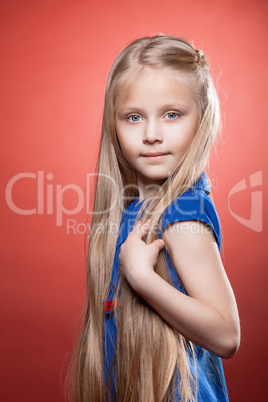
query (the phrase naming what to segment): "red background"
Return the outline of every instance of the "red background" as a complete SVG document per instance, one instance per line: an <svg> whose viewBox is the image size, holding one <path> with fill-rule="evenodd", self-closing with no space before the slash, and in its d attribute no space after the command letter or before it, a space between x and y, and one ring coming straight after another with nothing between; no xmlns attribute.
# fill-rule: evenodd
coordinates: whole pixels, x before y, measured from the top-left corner
<svg viewBox="0 0 268 402"><path fill-rule="evenodd" d="M75 330L83 298L85 263L83 234L67 232L67 218L84 225L86 218L85 207L79 214L63 215L63 226L56 226L56 185L76 184L84 191L87 173L94 172L100 131L106 79L113 60L126 43L141 36L163 33L181 36L192 41L197 48L203 49L211 64L214 77L218 85L224 116L224 126L222 138L212 156L210 167L214 199L222 222L223 240L223 261L235 292L241 317L242 337L240 350L233 359L223 362L231 401L263 401L266 393L266 337L267 275L266 271L267 227L267 189L265 185L267 170L267 63L267 1L206 0L200 1L160 0L64 1L9 0L0 4L1 26L1 178L1 375L0 395L1 401L46 402L63 401L62 385L65 370L72 348ZM54 214L48 214L45 209L43 214L21 215L12 211L5 197L7 182L17 173L44 171L45 196L50 183L53 192ZM263 201L262 232L257 232L238 222L228 209L228 193L234 185L245 178L248 189L235 194L230 202L232 211L245 218L250 219L251 203L249 175L262 170L264 184L255 189L262 191ZM37 179L26 178L14 184L13 200L21 209L37 208ZM77 204L77 196L73 190L67 190L63 198L65 208L73 209ZM47 177L48 172L54 174L51 181Z"/></svg>

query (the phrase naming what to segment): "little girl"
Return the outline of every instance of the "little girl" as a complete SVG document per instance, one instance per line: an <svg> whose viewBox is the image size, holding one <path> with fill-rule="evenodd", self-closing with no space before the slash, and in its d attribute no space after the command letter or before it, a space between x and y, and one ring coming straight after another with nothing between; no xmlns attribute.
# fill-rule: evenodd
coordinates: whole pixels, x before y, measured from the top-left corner
<svg viewBox="0 0 268 402"><path fill-rule="evenodd" d="M89 247L87 273L87 293L83 326L73 361L75 373L73 400L87 402L118 401L133 402L192 401L228 401L228 397L221 359L232 357L238 349L240 336L239 319L235 299L220 257L221 237L218 215L210 198L210 187L204 169L220 123L220 115L218 99L205 56L185 41L172 36L158 35L139 39L128 45L115 60L108 79L105 100L101 142L98 163L98 173Z"/></svg>

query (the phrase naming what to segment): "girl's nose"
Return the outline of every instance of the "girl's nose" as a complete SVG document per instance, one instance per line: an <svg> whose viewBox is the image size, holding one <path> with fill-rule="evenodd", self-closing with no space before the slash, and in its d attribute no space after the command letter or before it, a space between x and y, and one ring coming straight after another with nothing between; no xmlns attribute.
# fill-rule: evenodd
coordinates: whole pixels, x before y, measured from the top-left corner
<svg viewBox="0 0 268 402"><path fill-rule="evenodd" d="M146 124L144 128L143 142L146 143L163 142L163 137L160 126L155 122L151 121Z"/></svg>

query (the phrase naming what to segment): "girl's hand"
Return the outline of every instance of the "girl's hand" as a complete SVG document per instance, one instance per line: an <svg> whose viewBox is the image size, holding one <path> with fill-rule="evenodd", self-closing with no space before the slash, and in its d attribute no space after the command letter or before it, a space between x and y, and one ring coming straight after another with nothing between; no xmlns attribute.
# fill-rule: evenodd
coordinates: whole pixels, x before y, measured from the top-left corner
<svg viewBox="0 0 268 402"><path fill-rule="evenodd" d="M136 223L133 229L129 234L125 242L122 244L119 256L119 263L122 271L127 280L134 290L138 287L141 282L148 279L150 275L154 270L160 250L164 247L164 242L162 239L158 239L147 245L143 240L150 228L151 220L147 220L143 225L140 220Z"/></svg>

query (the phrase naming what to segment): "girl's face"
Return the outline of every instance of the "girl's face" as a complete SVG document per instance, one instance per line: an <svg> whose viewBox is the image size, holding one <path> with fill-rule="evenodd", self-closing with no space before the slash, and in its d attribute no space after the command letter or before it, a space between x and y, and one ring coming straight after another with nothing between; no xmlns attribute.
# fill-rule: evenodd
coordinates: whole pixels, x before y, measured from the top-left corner
<svg viewBox="0 0 268 402"><path fill-rule="evenodd" d="M145 67L134 82L128 94L118 105L115 121L118 139L124 156L128 163L135 169L140 190L146 197L146 187L149 185L162 183L176 167L193 140L200 120L200 112L198 103L190 89L187 83L167 70Z"/></svg>

